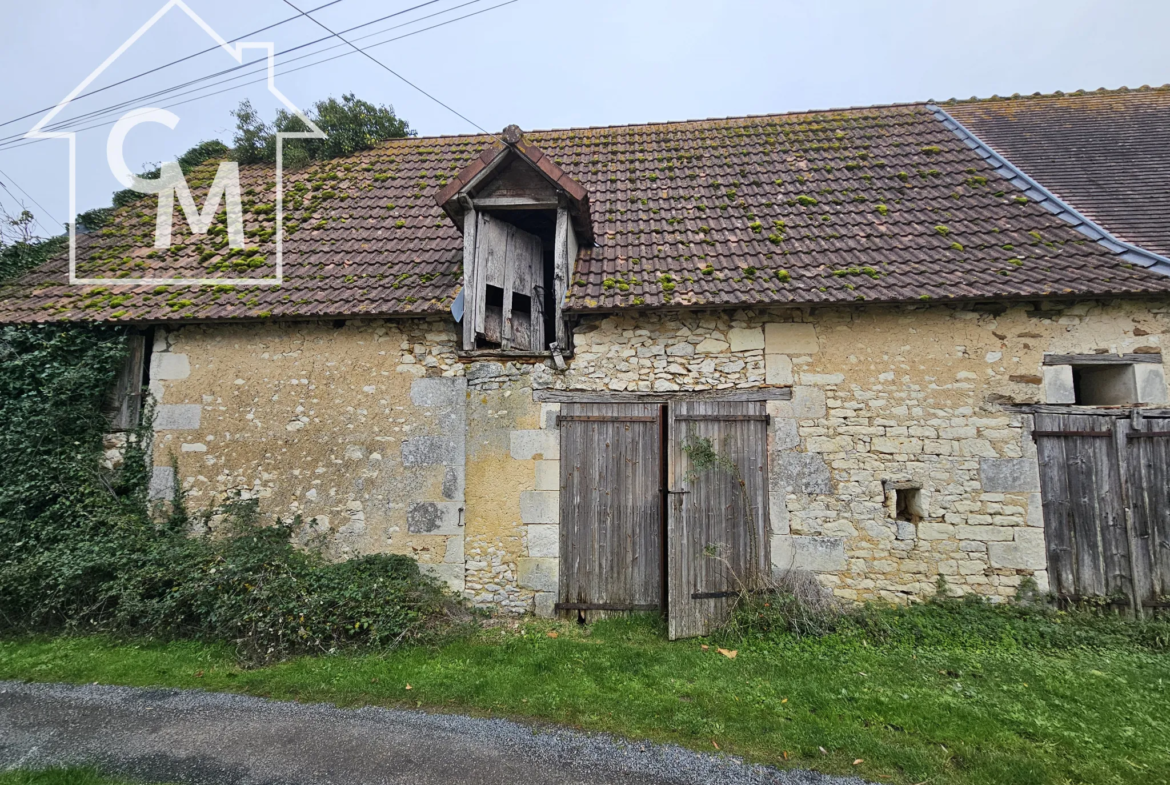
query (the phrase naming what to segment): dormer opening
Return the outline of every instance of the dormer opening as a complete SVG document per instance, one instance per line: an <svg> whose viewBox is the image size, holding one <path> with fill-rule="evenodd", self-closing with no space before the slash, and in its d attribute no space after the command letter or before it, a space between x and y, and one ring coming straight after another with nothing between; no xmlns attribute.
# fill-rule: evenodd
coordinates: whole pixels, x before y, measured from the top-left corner
<svg viewBox="0 0 1170 785"><path fill-rule="evenodd" d="M561 309L581 238L592 242L586 191L539 150L524 141L522 133L514 126L504 130L502 140L466 167L438 197L439 203L462 230L464 237L464 284L462 294L463 351L533 355L572 352Z"/></svg>

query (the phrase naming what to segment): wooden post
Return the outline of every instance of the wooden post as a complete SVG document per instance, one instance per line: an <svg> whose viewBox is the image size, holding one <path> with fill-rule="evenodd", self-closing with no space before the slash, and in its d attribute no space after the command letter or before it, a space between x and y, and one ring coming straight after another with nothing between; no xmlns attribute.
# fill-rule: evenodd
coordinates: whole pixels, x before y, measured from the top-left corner
<svg viewBox="0 0 1170 785"><path fill-rule="evenodd" d="M483 309L478 284L479 277L477 272L479 267L476 257L476 240L478 215L474 207L470 207L464 217L464 284L463 347L467 352L476 348L476 337L477 309Z"/></svg>
<svg viewBox="0 0 1170 785"><path fill-rule="evenodd" d="M573 233L569 213L565 206L558 207L557 216L554 255L554 301L555 341L562 352L569 351L565 323L561 313L568 284L568 279L573 261L569 258L570 246L576 244L570 241L570 237Z"/></svg>

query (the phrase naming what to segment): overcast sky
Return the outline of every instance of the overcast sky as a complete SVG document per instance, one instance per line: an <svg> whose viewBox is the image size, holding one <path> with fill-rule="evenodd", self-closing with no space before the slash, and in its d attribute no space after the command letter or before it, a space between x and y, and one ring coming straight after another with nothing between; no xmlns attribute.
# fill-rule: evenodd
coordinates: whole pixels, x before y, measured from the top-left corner
<svg viewBox="0 0 1170 785"><path fill-rule="evenodd" d="M1163 0L1045 0L1001 2L718 0L513 0L346 0L313 14L336 31L422 4L418 9L346 34L365 46L474 13L482 13L376 47L371 54L481 127L496 131L511 123L534 129L717 117L961 97L1170 83L1170 3ZM162 7L164 0L1 0L0 123L31 114L0 129L0 200L11 212L16 194L54 232L68 217L68 144L58 139L27 144L20 136L92 72ZM140 98L236 65L221 49L73 103L59 120L125 103L124 109L84 124L109 123L131 108L168 107L181 119L174 131L159 125L140 126L127 137L126 160L132 169L172 159L200 140L232 137L230 110L247 97L270 118L277 104L264 85L206 80L164 97ZM298 106L349 91L371 102L389 104L422 135L474 132L476 128L360 55L350 55L277 77L278 87ZM173 9L87 88L97 89L209 47L213 41L179 9ZM228 40L295 15L282 0L187 0L192 9ZM78 211L106 205L117 184L105 160L109 124L77 135ZM284 51L328 34L303 17L254 36ZM351 51L334 39L288 54L288 70ZM292 0L302 10L320 6L328 0ZM229 88L228 92L176 106L171 104Z"/></svg>

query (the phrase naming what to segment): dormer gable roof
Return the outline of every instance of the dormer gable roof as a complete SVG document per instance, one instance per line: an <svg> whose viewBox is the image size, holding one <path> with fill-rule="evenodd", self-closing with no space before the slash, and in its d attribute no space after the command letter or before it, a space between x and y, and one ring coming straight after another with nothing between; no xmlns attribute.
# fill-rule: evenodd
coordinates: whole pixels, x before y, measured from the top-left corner
<svg viewBox="0 0 1170 785"><path fill-rule="evenodd" d="M585 246L593 243L593 228L590 213L588 191L537 146L526 140L523 131L516 125L511 125L476 158L462 169L436 196L436 202L461 228L466 207L461 197L472 197L494 193L493 186L506 179L509 193L525 193L537 205L543 199L551 199L568 208L580 243Z"/></svg>

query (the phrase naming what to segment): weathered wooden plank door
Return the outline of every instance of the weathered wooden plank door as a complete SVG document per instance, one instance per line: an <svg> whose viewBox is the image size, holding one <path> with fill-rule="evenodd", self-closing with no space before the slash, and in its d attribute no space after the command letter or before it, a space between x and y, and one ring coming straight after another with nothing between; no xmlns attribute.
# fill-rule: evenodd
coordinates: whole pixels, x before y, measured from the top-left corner
<svg viewBox="0 0 1170 785"><path fill-rule="evenodd" d="M473 315L475 331L505 349L536 350L543 344L543 321L534 318L537 287L543 288L543 267L542 244L540 238L487 213L478 213L475 235L475 264L478 268L474 276L479 291L477 295L479 304ZM514 311L514 294L521 294L529 300L528 311ZM500 290L500 304L487 304L488 286Z"/></svg>
<svg viewBox="0 0 1170 785"><path fill-rule="evenodd" d="M1170 595L1170 419L1147 419L1134 421L1122 420L1117 424L1125 434L1125 458L1130 506L1132 510L1131 524L1134 559L1134 574L1138 601L1143 604L1153 604Z"/></svg>
<svg viewBox="0 0 1170 785"><path fill-rule="evenodd" d="M679 401L669 406L668 514L667 541L669 638L674 639L707 634L726 618L737 591L754 589L767 567L767 414L763 402ZM712 461L702 461L704 451Z"/></svg>
<svg viewBox="0 0 1170 785"><path fill-rule="evenodd" d="M1100 415L1036 414L1034 429L1037 447L1051 590L1059 597L1072 600L1113 595L1132 596L1133 580L1125 502L1114 426L1119 418Z"/></svg>
<svg viewBox="0 0 1170 785"><path fill-rule="evenodd" d="M561 553L559 610L591 621L618 612L660 610L663 595L662 572L663 563L661 408L655 404L563 404L558 420L561 443Z"/></svg>

